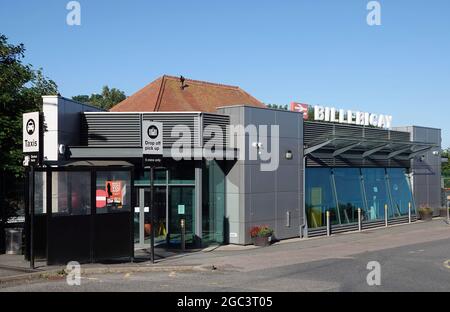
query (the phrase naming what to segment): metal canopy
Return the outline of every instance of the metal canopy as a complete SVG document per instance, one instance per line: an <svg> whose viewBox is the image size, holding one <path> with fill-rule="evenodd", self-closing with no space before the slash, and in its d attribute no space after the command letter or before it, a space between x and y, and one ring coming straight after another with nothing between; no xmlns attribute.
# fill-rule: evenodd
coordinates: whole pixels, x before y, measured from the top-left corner
<svg viewBox="0 0 450 312"><path fill-rule="evenodd" d="M407 146L409 147L402 148L397 150L395 150L388 154L387 159L391 159L403 153L407 152L411 150L411 146Z"/></svg>
<svg viewBox="0 0 450 312"><path fill-rule="evenodd" d="M427 151L433 148L433 146L427 146L429 147L422 148L418 150L414 151L408 156L409 158L410 159L411 159L422 153Z"/></svg>
<svg viewBox="0 0 450 312"><path fill-rule="evenodd" d="M85 146L81 147L69 146L70 154L70 159L87 160L121 159L119 160L134 158L142 158L142 147L87 147ZM238 159L239 154L237 149L230 148L218 149L214 151L209 151L205 149L197 147L193 147L186 151L189 152L187 157L197 160L200 160L204 158L208 159L229 160L233 160ZM173 151L169 148L165 148L163 154L163 158L171 158L175 156L182 158L185 156L182 153L178 154L177 151Z"/></svg>
<svg viewBox="0 0 450 312"><path fill-rule="evenodd" d="M326 141L313 146L308 148L304 150L304 155L310 154L317 150L326 146L330 144L335 140L333 139L329 139L331 140L326 140Z"/></svg>
<svg viewBox="0 0 450 312"><path fill-rule="evenodd" d="M335 151L334 150L333 157L335 157L344 153L354 148L355 147L359 146L362 142L356 142L358 143L353 143L349 145L339 149Z"/></svg>
<svg viewBox="0 0 450 312"><path fill-rule="evenodd" d="M384 149L387 149L392 144L388 143L390 144L383 144L380 146L370 149L363 153L362 157L365 158L369 157L371 155Z"/></svg>
<svg viewBox="0 0 450 312"><path fill-rule="evenodd" d="M309 146L305 149L304 154L307 155L319 150L325 150L334 157L344 157L345 153L354 150L361 152L360 158L367 158L377 153L382 154L384 159L392 159L400 156L401 155L406 156L410 159L421 153L438 146L436 144L421 142L389 140L366 138L337 136L329 136L320 140L316 140L313 145ZM353 152L351 156L355 156L355 152Z"/></svg>

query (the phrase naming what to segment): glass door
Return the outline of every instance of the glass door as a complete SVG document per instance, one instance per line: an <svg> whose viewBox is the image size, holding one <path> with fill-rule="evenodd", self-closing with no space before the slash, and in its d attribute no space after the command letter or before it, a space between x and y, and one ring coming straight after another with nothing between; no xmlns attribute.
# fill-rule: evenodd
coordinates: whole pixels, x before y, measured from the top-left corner
<svg viewBox="0 0 450 312"><path fill-rule="evenodd" d="M150 188L138 188L137 193L137 202L139 206L135 207L134 218L134 238L136 248L147 248L150 246L151 232L151 215L149 206L150 204ZM155 186L154 191L154 209L155 231L155 246L166 242L168 231L167 207L166 204L167 199L165 186Z"/></svg>
<svg viewBox="0 0 450 312"><path fill-rule="evenodd" d="M169 240L170 244L179 245L181 244L181 219L185 219L185 234L186 244L190 244L194 243L194 221L195 191L195 187L191 186L170 186L169 189L169 221L170 235Z"/></svg>

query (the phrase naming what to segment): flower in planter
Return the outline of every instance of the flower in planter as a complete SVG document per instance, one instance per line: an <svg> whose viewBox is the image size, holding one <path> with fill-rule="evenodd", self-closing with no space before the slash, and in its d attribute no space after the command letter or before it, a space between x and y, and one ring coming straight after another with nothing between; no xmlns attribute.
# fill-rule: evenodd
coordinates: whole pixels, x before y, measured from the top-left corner
<svg viewBox="0 0 450 312"><path fill-rule="evenodd" d="M419 213L428 215L433 213L433 209L429 207L422 206L418 209Z"/></svg>
<svg viewBox="0 0 450 312"><path fill-rule="evenodd" d="M269 237L273 235L273 229L266 225L262 225L264 226L255 226L251 228L250 233L250 234L252 238L261 237Z"/></svg>

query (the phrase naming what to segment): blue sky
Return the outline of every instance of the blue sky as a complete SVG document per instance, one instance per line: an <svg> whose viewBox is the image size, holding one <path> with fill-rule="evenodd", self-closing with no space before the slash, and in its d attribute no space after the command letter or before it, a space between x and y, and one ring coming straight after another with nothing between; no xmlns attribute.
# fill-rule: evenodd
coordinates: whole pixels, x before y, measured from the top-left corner
<svg viewBox="0 0 450 312"><path fill-rule="evenodd" d="M267 103L288 104L295 101L394 115L394 127L412 124L443 128L443 147L450 147L450 0L381 0L382 25L369 27L366 22L368 0L301 0L285 1L243 0L137 1L81 0L81 26L67 26L66 21L66 0L0 0L0 32L6 34L13 43L23 42L27 48L26 61L44 69L45 74L57 82L62 95L68 97L100 91L103 85L120 88L130 95L162 74L183 75L189 78L238 85L262 101Z"/></svg>

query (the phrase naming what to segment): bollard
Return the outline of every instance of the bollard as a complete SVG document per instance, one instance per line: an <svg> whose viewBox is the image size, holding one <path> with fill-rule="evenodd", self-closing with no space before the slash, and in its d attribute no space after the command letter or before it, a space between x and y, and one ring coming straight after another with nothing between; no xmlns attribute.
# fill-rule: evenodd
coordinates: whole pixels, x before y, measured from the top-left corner
<svg viewBox="0 0 450 312"><path fill-rule="evenodd" d="M388 227L388 206L386 203L384 207L385 213L385 227Z"/></svg>
<svg viewBox="0 0 450 312"><path fill-rule="evenodd" d="M326 220L327 232L327 236L330 236L331 234L331 230L330 226L331 228L330 221L330 212L328 211L326 211Z"/></svg>
<svg viewBox="0 0 450 312"><path fill-rule="evenodd" d="M411 217L411 202L409 202L408 205L408 223L411 223L412 222Z"/></svg>
<svg viewBox="0 0 450 312"><path fill-rule="evenodd" d="M448 200L447 203L447 224L449 224L450 226L450 200Z"/></svg>
<svg viewBox="0 0 450 312"><path fill-rule="evenodd" d="M185 251L185 220L183 219L180 220L181 226L181 250L184 251Z"/></svg>
<svg viewBox="0 0 450 312"><path fill-rule="evenodd" d="M358 229L360 233L362 231L362 227L361 212L361 208L358 208Z"/></svg>

